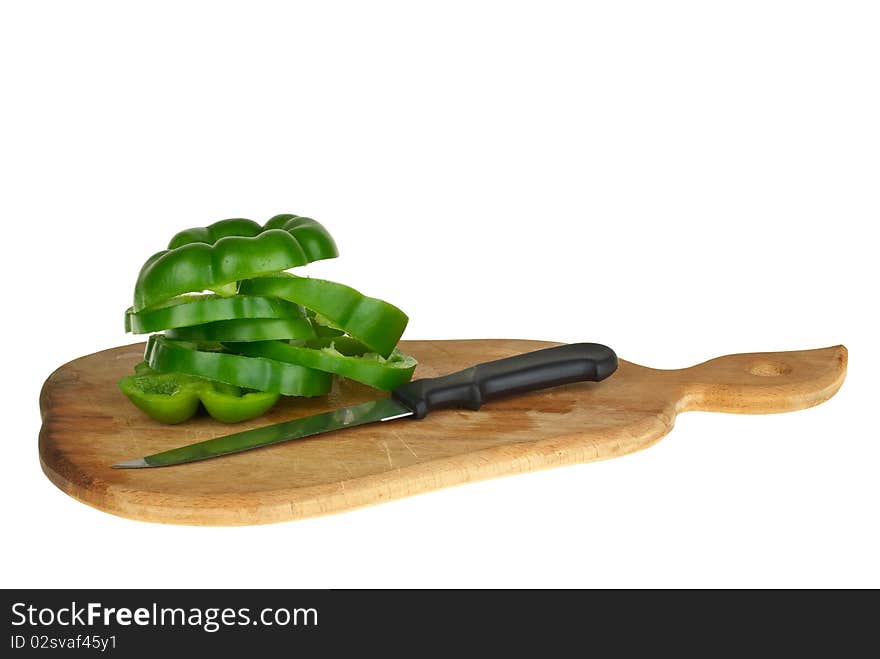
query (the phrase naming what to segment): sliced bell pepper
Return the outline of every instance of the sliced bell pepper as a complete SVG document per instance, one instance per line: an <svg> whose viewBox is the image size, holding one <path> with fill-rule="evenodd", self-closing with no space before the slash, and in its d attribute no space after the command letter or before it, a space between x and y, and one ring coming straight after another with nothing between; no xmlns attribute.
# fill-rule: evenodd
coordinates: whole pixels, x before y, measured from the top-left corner
<svg viewBox="0 0 880 659"><path fill-rule="evenodd" d="M194 378L174 373L162 374L152 374L141 372L136 368L136 375L121 378L118 384L120 389L132 403L151 417L163 423L174 424L182 422L192 417L196 412L200 403L199 394L203 384Z"/></svg>
<svg viewBox="0 0 880 659"><path fill-rule="evenodd" d="M226 320L257 318L304 318L306 314L303 307L279 298L241 295L226 297L214 295L184 295L175 298L161 305L137 312L130 308L125 313L125 331L137 334L150 333L172 328L186 327Z"/></svg>
<svg viewBox="0 0 880 659"><path fill-rule="evenodd" d="M210 245L225 237L255 237L266 231L275 230L282 230L290 234L299 243L309 262L336 257L338 253L335 243L323 225L311 218L289 214L280 214L271 218L262 226L252 220L241 218L222 220L204 227L195 227L177 233L169 242L168 249L172 250L191 243L206 243Z"/></svg>
<svg viewBox="0 0 880 659"><path fill-rule="evenodd" d="M408 322L408 316L397 307L381 300L365 296L353 288L332 281L300 277L284 272L240 281L239 291L244 294L278 297L304 306L318 314L318 321L344 331L383 357L389 357L400 338Z"/></svg>
<svg viewBox="0 0 880 659"><path fill-rule="evenodd" d="M311 219L294 217L289 220L262 227L249 220L225 220L206 227L191 229L175 236L170 243L173 247L152 255L142 267L135 285L133 311L138 312L185 293L214 290L225 295L235 294L238 280L281 271L317 260L336 257L338 253L333 239L323 226Z"/></svg>
<svg viewBox="0 0 880 659"><path fill-rule="evenodd" d="M251 392L240 388L179 373L157 373L143 362L135 366L135 375L124 377L119 381L120 390L139 408L153 418L164 423L175 424L189 419L197 412L200 402L214 419L227 423L234 423L262 415L276 403L281 394L262 392Z"/></svg>
<svg viewBox="0 0 880 659"><path fill-rule="evenodd" d="M273 341L225 344L233 352L253 357L261 357L283 362L287 362L336 374L380 389L391 390L409 381L417 364L415 359L395 349L388 358L384 358L350 337L337 337L318 340L299 345L284 341Z"/></svg>
<svg viewBox="0 0 880 659"><path fill-rule="evenodd" d="M326 394L331 388L333 377L328 373L297 365L264 358L243 356L229 353L210 345L171 340L160 334L149 336L145 352L145 360L150 367L161 373L170 372L187 374L253 390L299 396L316 396Z"/></svg>
<svg viewBox="0 0 880 659"><path fill-rule="evenodd" d="M244 342L288 339L304 340L315 338L316 334L308 318L268 319L242 319L224 320L193 326L166 330L165 335L170 339L188 341L213 342Z"/></svg>
<svg viewBox="0 0 880 659"><path fill-rule="evenodd" d="M217 382L209 382L207 386L201 390L200 397L201 403L212 418L224 423L235 423L260 416L273 407L280 397L279 393L256 391L249 390Z"/></svg>

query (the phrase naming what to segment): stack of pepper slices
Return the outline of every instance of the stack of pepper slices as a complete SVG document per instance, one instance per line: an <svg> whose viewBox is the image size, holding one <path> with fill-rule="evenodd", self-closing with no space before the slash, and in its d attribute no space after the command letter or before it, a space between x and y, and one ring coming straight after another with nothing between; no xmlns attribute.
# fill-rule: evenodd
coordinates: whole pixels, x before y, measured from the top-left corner
<svg viewBox="0 0 880 659"><path fill-rule="evenodd" d="M201 405L216 420L231 423L257 417L271 408L281 396L319 396L330 392L334 374L388 391L410 380L417 362L395 348L409 320L399 308L338 283L293 275L285 270L339 255L334 241L323 225L309 218L282 213L262 225L248 219L230 219L183 231L174 236L166 249L150 257L142 267L135 286L134 305L125 312L125 331L140 334L158 332L149 336L144 362L135 366L135 374L120 379L120 389L135 405L158 421L177 424L192 417Z"/></svg>

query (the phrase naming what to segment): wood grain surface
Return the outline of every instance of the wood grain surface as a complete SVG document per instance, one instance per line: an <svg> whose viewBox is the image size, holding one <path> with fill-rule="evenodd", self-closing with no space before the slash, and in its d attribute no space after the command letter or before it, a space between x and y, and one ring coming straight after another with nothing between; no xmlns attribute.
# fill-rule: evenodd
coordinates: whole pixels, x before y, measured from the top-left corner
<svg viewBox="0 0 880 659"><path fill-rule="evenodd" d="M476 480L615 457L651 446L671 430L677 413L690 410L748 413L786 412L816 405L833 396L845 378L848 351L842 346L804 351L731 355L680 370L656 370L621 360L618 371L604 382L574 384L488 403L479 411L438 411L423 420L373 424L206 461L165 468L112 470L114 463L241 430L286 420L381 397L382 392L347 381L337 383L329 395L312 399L285 399L263 418L228 426L202 415L176 427L156 423L130 404L115 383L143 358L143 343L110 349L74 360L55 371L45 382L39 401L43 420L38 450L43 471L55 485L79 501L113 514L144 521L199 525L245 525L278 522L337 512ZM520 340L403 341L400 348L420 360L415 377L438 376L481 362L555 345L549 342Z"/></svg>

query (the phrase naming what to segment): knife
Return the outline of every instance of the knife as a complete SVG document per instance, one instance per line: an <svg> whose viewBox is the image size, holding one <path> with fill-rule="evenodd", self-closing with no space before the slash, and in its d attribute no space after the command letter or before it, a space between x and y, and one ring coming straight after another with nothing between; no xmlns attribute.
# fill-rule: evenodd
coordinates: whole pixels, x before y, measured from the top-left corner
<svg viewBox="0 0 880 659"><path fill-rule="evenodd" d="M617 369L618 361L614 351L603 345L592 343L576 343L552 347L480 364L444 376L415 380L394 389L388 398L362 403L306 417L223 436L112 465L113 468L136 468L169 466L207 459L374 422L385 422L403 418L422 419L431 411L446 408L462 408L478 410L485 401L502 396L527 392L580 381L602 381Z"/></svg>

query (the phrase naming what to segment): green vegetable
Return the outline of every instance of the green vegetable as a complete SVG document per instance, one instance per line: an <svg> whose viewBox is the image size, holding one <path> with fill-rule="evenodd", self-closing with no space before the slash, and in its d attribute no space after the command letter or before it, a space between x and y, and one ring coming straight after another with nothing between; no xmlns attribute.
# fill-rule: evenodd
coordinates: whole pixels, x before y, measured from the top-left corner
<svg viewBox="0 0 880 659"><path fill-rule="evenodd" d="M283 270L338 255L335 242L323 226L310 218L282 213L261 224L239 217L181 231L170 240L167 249L150 257L140 270L135 286L133 305L125 313L125 331L142 334L165 331L148 337L144 363L135 366L135 374L121 379L118 386L135 405L160 422L178 423L191 417L201 406L218 421L235 422L261 415L282 396L319 396L330 392L333 374L383 389L392 389L410 380L417 362L395 348L408 322L407 315L395 306L338 283L294 276Z"/></svg>
<svg viewBox="0 0 880 659"><path fill-rule="evenodd" d="M238 280L281 271L317 260L335 257L338 253L333 239L321 225L313 220L293 217L283 222L277 221L275 217L262 227L248 220L225 220L206 227L199 227L182 232L173 238L168 249L151 256L142 267L135 285L133 313L158 305L176 296L186 293L212 290L225 295L234 294Z"/></svg>
<svg viewBox="0 0 880 659"><path fill-rule="evenodd" d="M378 299L365 296L353 288L327 280L298 277L287 272L240 281L240 293L276 297L305 306L319 315L321 321L344 331L383 357L389 357L408 323L408 316L397 307Z"/></svg>
<svg viewBox="0 0 880 659"><path fill-rule="evenodd" d="M202 404L210 416L223 423L235 423L260 416L273 407L280 397L278 393L254 391L217 382L208 382L208 386L201 389L200 398Z"/></svg>
<svg viewBox="0 0 880 659"><path fill-rule="evenodd" d="M153 418L164 423L173 424L182 422L192 417L197 410L200 402L199 393L202 384L194 379L174 373L161 375L138 374L121 378L118 384L121 390L136 406Z"/></svg>
<svg viewBox="0 0 880 659"><path fill-rule="evenodd" d="M168 249L172 250L193 243L204 243L212 245L224 237L255 237L269 230L282 230L291 235L300 246L309 262L336 257L338 253L336 246L326 229L318 222L310 218L288 214L280 214L271 218L262 226L252 220L241 218L222 220L207 226L191 228L178 233L169 241Z"/></svg>
<svg viewBox="0 0 880 659"><path fill-rule="evenodd" d="M275 404L280 395L276 393L253 392L191 376L175 373L160 374L153 371L144 362L135 366L135 375L124 377L119 381L120 390L139 408L155 419L170 424L186 421L194 415L201 403L212 417L222 422L233 423L256 417L263 414Z"/></svg>
<svg viewBox="0 0 880 659"><path fill-rule="evenodd" d="M370 351L362 344L348 337L338 337L310 342L304 345L297 345L282 341L274 341L226 344L228 348L234 352L254 357L264 357L278 361L287 362L336 374L381 389L390 390L409 381L416 366L416 360L394 349L388 359Z"/></svg>
<svg viewBox="0 0 880 659"><path fill-rule="evenodd" d="M186 327L226 320L282 318L304 318L306 314L302 306L277 298L240 295L225 297L214 295L184 295L172 299L161 305L137 312L130 308L125 313L125 330L136 334L149 333L172 328Z"/></svg>
<svg viewBox="0 0 880 659"><path fill-rule="evenodd" d="M330 373L269 359L231 354L211 346L187 342L170 340L161 334L155 334L149 337L145 353L145 360L150 367L161 373L180 373L209 379L244 388L295 396L316 396L326 394L331 388L332 381Z"/></svg>
<svg viewBox="0 0 880 659"><path fill-rule="evenodd" d="M288 339L304 340L314 338L316 334L309 319L303 318L271 319L242 319L224 320L194 326L166 330L165 335L170 339L189 341L216 342L243 342Z"/></svg>

